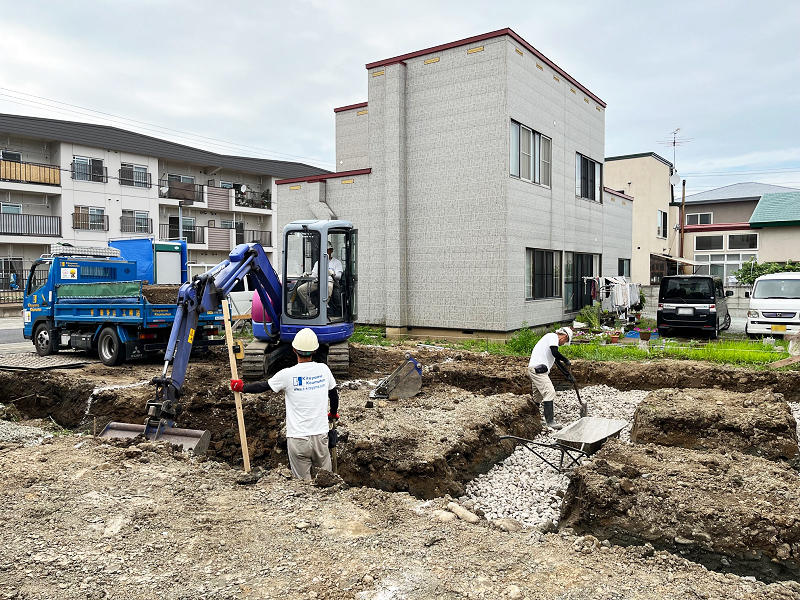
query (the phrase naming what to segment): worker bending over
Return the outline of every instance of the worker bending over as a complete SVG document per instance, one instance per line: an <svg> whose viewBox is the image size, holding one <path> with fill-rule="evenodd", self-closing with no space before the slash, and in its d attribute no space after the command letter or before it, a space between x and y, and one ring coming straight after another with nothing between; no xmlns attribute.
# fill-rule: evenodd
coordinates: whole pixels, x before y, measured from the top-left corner
<svg viewBox="0 0 800 600"><path fill-rule="evenodd" d="M293 475L301 479L311 479L311 466L331 471L331 460L328 442L328 422L339 418L338 412L339 398L334 377L326 364L312 362L312 356L319 346L317 337L313 330L306 327L297 333L292 343L298 362L295 366L283 369L267 381L248 384L239 379L231 380L231 388L235 391L250 393L260 393L269 390L276 392L285 391L287 444L290 467ZM326 411L330 401L330 412Z"/></svg>
<svg viewBox="0 0 800 600"><path fill-rule="evenodd" d="M556 422L554 418L554 411L555 389L549 377L549 373L554 363L572 384L575 380L567 368L571 362L559 352L559 345L570 344L573 334L571 329L567 327L559 328L555 333L547 333L536 344L531 354L528 370L532 383L534 401L538 404L543 403L543 411L547 426L556 429L561 429L562 425Z"/></svg>

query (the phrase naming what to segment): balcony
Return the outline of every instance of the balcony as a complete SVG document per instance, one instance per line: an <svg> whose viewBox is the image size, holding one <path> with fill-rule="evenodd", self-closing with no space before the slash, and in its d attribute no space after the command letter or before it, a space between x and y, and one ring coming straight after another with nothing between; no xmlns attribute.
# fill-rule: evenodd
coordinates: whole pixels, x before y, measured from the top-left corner
<svg viewBox="0 0 800 600"><path fill-rule="evenodd" d="M107 168L99 165L99 161L94 161L94 164L89 164L78 162L71 162L71 171L72 179L78 181L87 181L101 183L107 183L108 179Z"/></svg>
<svg viewBox="0 0 800 600"><path fill-rule="evenodd" d="M13 182L42 184L43 185L60 186L60 168L56 166L35 163L0 160L0 180Z"/></svg>
<svg viewBox="0 0 800 600"><path fill-rule="evenodd" d="M159 197L169 199L182 200L184 204L190 205L194 202L204 202L204 186L199 184L182 182L163 179L159 181Z"/></svg>
<svg viewBox="0 0 800 600"><path fill-rule="evenodd" d="M109 231L109 217L103 214L73 213L72 215L73 223L72 227L76 230L84 230Z"/></svg>
<svg viewBox="0 0 800 600"><path fill-rule="evenodd" d="M130 233L153 234L153 224L152 219L139 217L121 216L120 227L122 233Z"/></svg>
<svg viewBox="0 0 800 600"><path fill-rule="evenodd" d="M61 217L53 216L22 214L0 214L0 235L44 236L49 237L61 237Z"/></svg>
<svg viewBox="0 0 800 600"><path fill-rule="evenodd" d="M237 245L245 243L258 243L262 246L267 247L272 247L272 231L250 230L236 231L236 243Z"/></svg>
<svg viewBox="0 0 800 600"><path fill-rule="evenodd" d="M250 191L245 192L235 191L235 206L244 207L268 210L272 208L271 190L267 189L262 192Z"/></svg>
<svg viewBox="0 0 800 600"><path fill-rule="evenodd" d="M189 244L205 244L205 227L201 226L187 227L183 227L182 232L179 229L177 224L159 224L159 239L163 241L171 241L183 239Z"/></svg>
<svg viewBox="0 0 800 600"><path fill-rule="evenodd" d="M119 184L122 186L129 186L143 188L151 188L152 186L150 173L145 171L135 170L127 168L121 168L119 171Z"/></svg>

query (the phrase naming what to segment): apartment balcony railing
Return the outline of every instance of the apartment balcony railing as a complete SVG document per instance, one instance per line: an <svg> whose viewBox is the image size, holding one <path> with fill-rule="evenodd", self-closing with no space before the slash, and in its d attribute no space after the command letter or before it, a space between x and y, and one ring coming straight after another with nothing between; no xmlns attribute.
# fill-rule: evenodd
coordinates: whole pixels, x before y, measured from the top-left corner
<svg viewBox="0 0 800 600"><path fill-rule="evenodd" d="M159 224L159 239L163 241L185 239L188 244L205 244L205 226L183 227L182 232L176 224Z"/></svg>
<svg viewBox="0 0 800 600"><path fill-rule="evenodd" d="M78 162L73 162L71 165L71 169L72 179L79 181L87 181L103 183L107 183L108 181L107 167L87 164Z"/></svg>
<svg viewBox="0 0 800 600"><path fill-rule="evenodd" d="M122 216L120 223L121 232L126 233L132 233L153 234L153 223L152 219L139 217Z"/></svg>
<svg viewBox="0 0 800 600"><path fill-rule="evenodd" d="M186 203L199 202L204 202L204 186L199 184L191 183L187 183L161 179L159 182L159 197L171 199L182 200Z"/></svg>
<svg viewBox="0 0 800 600"><path fill-rule="evenodd" d="M20 162L4 160L0 160L0 180L23 183L32 183L56 186L60 186L60 170L58 166L26 162Z"/></svg>
<svg viewBox="0 0 800 600"><path fill-rule="evenodd" d="M61 217L55 216L20 214L0 214L0 234L5 235L13 235L36 236L61 237Z"/></svg>
<svg viewBox="0 0 800 600"><path fill-rule="evenodd" d="M107 215L83 213L73 213L73 229L80 230L88 230L109 231L109 218Z"/></svg>
<svg viewBox="0 0 800 600"><path fill-rule="evenodd" d="M0 304L15 304L23 302L25 287L30 271L27 269L16 271L0 271ZM41 279L47 278L45 274L41 274ZM45 282L41 281L42 285Z"/></svg>
<svg viewBox="0 0 800 600"><path fill-rule="evenodd" d="M144 188L152 188L151 178L151 174L152 173L125 168L121 168L119 171L119 184L123 186L130 186Z"/></svg>
<svg viewBox="0 0 800 600"><path fill-rule="evenodd" d="M235 191L235 206L263 209L272 209L272 204L271 191L267 190L261 192L251 191L249 190L246 192Z"/></svg>
<svg viewBox="0 0 800 600"><path fill-rule="evenodd" d="M236 244L251 243L258 243L265 247L272 247L272 231L252 230L242 230L236 232Z"/></svg>

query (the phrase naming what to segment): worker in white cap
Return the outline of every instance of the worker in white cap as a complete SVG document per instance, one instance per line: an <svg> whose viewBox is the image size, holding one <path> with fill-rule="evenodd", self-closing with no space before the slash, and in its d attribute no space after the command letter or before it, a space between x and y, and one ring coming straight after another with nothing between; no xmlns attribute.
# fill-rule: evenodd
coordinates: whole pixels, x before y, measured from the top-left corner
<svg viewBox="0 0 800 600"><path fill-rule="evenodd" d="M561 429L562 425L555 421L554 412L555 389L549 377L549 373L554 364L558 367L571 383L575 381L567 368L570 364L569 360L560 353L559 346L570 344L573 336L572 330L567 327L562 327L555 332L545 334L536 344L531 354L528 369L528 373L532 381L533 398L535 403L542 404L546 425L553 429Z"/></svg>
<svg viewBox="0 0 800 600"><path fill-rule="evenodd" d="M331 459L329 443L335 448L335 439L329 440L329 422L338 420L339 395L334 377L326 364L312 361L313 354L319 347L317 336L311 328L303 328L295 335L292 345L298 362L295 366L283 369L267 381L245 384L241 379L231 380L231 390L248 393L276 392L285 391L287 449L291 471L296 478L311 479L311 466L331 471Z"/></svg>

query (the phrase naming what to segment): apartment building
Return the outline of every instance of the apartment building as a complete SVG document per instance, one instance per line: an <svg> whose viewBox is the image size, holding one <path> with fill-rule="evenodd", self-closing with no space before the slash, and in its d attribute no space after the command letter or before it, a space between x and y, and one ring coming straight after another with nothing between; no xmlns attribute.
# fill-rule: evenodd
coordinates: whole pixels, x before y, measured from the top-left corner
<svg viewBox="0 0 800 600"><path fill-rule="evenodd" d="M632 196L604 188L603 165L606 103L510 29L505 29L367 64L368 100L335 109L337 173L278 180L277 195L280 207L278 229L296 219L333 217L351 220L359 230L358 321L386 325L390 334L503 335L516 329L570 320L591 298L584 277L617 273L621 261L630 261Z"/></svg>
<svg viewBox="0 0 800 600"><path fill-rule="evenodd" d="M305 164L223 155L112 127L0 113L0 288L7 289L12 271L22 276L34 259L49 251L51 243L62 242L77 245L105 245L110 239L144 237L160 240L186 239L189 262L213 265L224 259L237 243L259 241L271 256L276 242L275 179L320 174L326 171Z"/></svg>

